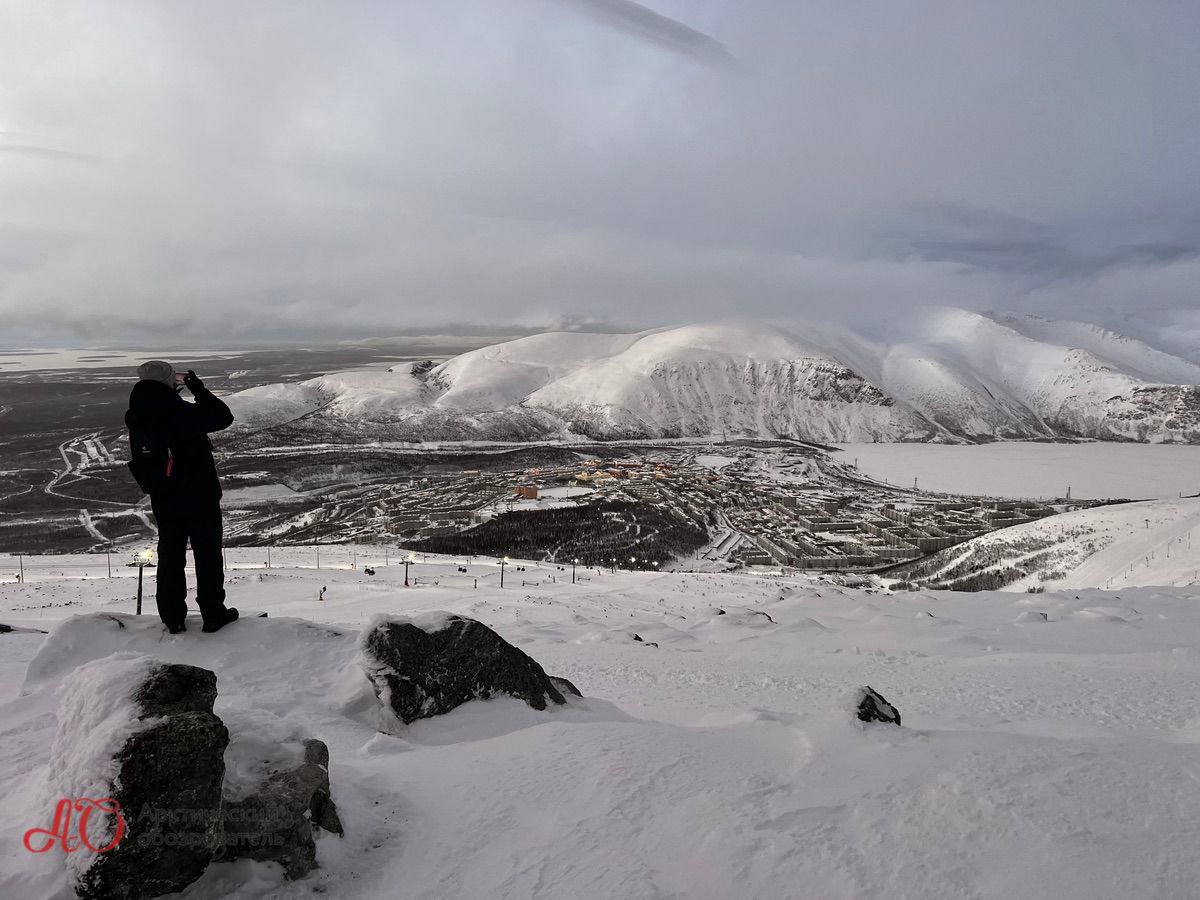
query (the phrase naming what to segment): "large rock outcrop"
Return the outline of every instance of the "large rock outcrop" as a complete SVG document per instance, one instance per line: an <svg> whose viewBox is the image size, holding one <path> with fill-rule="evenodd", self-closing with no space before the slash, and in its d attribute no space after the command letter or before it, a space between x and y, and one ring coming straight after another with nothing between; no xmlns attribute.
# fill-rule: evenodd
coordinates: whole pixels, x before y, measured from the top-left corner
<svg viewBox="0 0 1200 900"><path fill-rule="evenodd" d="M314 833L317 828L342 836L343 827L330 794L328 748L321 740L309 739L303 742L303 761L294 768L273 773L255 795L245 799L226 803L223 808L224 835L221 859L248 858L260 861L278 862L289 879L301 878L317 867Z"/></svg>
<svg viewBox="0 0 1200 900"><path fill-rule="evenodd" d="M227 729L213 711L217 677L209 670L183 664L169 664L130 654L118 654L80 667L64 682L59 710L59 727L52 752L50 785L64 797L110 798L117 801L125 824L122 840L106 852L80 850L67 858L77 895L98 900L139 900L179 891L198 878L217 852L222 837L221 800L225 749L229 741ZM93 816L88 829L93 847L106 846L117 833L116 815Z"/></svg>
<svg viewBox="0 0 1200 900"><path fill-rule="evenodd" d="M561 690L536 661L478 621L457 615L440 613L418 619L380 617L365 632L361 643L366 671L378 695L404 724L445 713L471 700L506 695L522 699L536 710L546 709L548 702L560 705L566 702ZM562 687L570 692L573 685L563 682Z"/></svg>
<svg viewBox="0 0 1200 900"><path fill-rule="evenodd" d="M267 698L257 710L251 687L229 684L239 695L228 727L214 712L218 675L205 668L156 658L158 652L183 654L190 661L209 657L214 646L162 645L160 623L120 613L73 616L58 626L29 665L25 693L55 702L50 734L34 741L46 753L45 790L31 797L26 845L48 864L61 859L60 875L79 897L112 900L147 900L188 889L212 862L246 858L278 863L287 878L301 878L316 867L316 839L320 829L342 835L343 827L330 792L329 751L323 742L310 738ZM342 664L356 657L357 646L352 636L323 626L284 619L272 628L290 642L308 642L306 650ZM260 649L262 634L224 641L230 654Z"/></svg>

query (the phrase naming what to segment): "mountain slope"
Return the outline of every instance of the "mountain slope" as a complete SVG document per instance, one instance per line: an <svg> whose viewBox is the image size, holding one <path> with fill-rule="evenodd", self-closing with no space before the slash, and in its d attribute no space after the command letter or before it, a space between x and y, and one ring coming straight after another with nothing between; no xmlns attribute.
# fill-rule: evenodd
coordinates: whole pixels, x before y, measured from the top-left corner
<svg viewBox="0 0 1200 900"><path fill-rule="evenodd" d="M0 634L0 784L14 832L49 827L55 807L49 753L59 724L57 688L81 665L119 652L201 667L216 673L218 713L229 731L225 786L247 793L281 761L280 744L311 736L329 745L329 782L346 834L317 837L318 872L290 882L278 864L241 862L212 866L180 896L193 900L336 897L371 900L682 897L1017 897L1032 900L1194 896L1200 868L1194 849L1200 792L1192 789L1200 730L1200 591L1185 587L1039 594L874 593L790 578L745 575L592 571L575 585L553 566L521 561L529 588L499 588L496 560L424 557L419 587L404 587L405 567L379 565L374 577L354 569L301 568L284 553L271 568L239 569L228 581L230 604L269 612L269 619L245 618L215 635L166 635L154 615L131 616L131 580L64 577L0 586L0 622L48 631ZM403 728L386 725L354 645L375 613L415 617L437 610L477 618L554 674L569 678L586 696L539 712L508 696L473 702ZM29 853L18 836L0 843L0 897L67 897L63 852ZM902 711L903 727L857 721L855 688L869 683Z"/></svg>
<svg viewBox="0 0 1200 900"><path fill-rule="evenodd" d="M791 436L821 440L837 434L857 434L867 440L917 440L931 438L936 431L920 416L901 406L842 362L829 351L778 330L755 324L734 323L690 326L644 334L620 353L584 364L529 396L527 404L570 420L574 430L598 437L660 436L673 437L717 434Z"/></svg>
<svg viewBox="0 0 1200 900"><path fill-rule="evenodd" d="M960 310L934 310L918 323L923 342L894 348L890 355L900 354L901 362L886 370L881 387L952 430L974 438L1079 436L1105 440L1200 441L1200 367L1112 334L1075 323L1055 323L1030 317L1016 321L1038 337L1031 337L993 318ZM923 374L932 365L939 365L941 378L932 388L913 373ZM1170 373L1182 380L1176 384L1154 382L1147 373ZM924 390L913 393L914 382Z"/></svg>
<svg viewBox="0 0 1200 900"><path fill-rule="evenodd" d="M1200 583L1200 560L1192 549L1192 532L1200 544L1200 499L1188 498L1111 505L1079 510L989 533L889 573L889 577L927 588L966 590L983 588L1013 591L1038 590L1076 590L1096 587L1118 589L1146 586L1186 586Z"/></svg>
<svg viewBox="0 0 1200 900"><path fill-rule="evenodd" d="M1083 323L1056 323L1034 318L1005 320L955 309L936 309L914 316L882 337L826 325L779 326L753 322L713 323L622 334L543 333L465 353L432 368L338 373L296 384L260 387L231 396L230 401L244 427L263 428L304 417L312 426L401 440L528 439L584 435L599 439L710 436L788 437L828 442L964 441L1082 437L1109 440L1200 442L1200 365Z"/></svg>

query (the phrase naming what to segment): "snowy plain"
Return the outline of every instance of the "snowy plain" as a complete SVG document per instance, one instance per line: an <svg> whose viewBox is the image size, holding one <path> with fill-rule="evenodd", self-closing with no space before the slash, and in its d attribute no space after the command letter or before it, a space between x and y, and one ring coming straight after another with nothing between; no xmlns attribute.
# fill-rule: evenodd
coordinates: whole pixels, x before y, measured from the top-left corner
<svg viewBox="0 0 1200 900"><path fill-rule="evenodd" d="M217 710L232 731L226 766L242 780L269 742L313 734L330 744L332 788L348 832L319 838L320 871L289 884L273 865L244 862L214 866L180 898L539 898L1194 897L1200 881L1200 788L1200 586L1026 594L886 593L848 589L817 581L743 574L639 573L565 569L532 563L509 566L503 589L494 560L418 557L408 589L394 557L369 577L348 553L317 568L237 569L229 579L230 604L272 616L240 621L217 635L165 635L153 615L132 616L132 578L57 578L0 586L0 622L53 632L0 634L0 783L13 825L0 847L0 897L63 897L62 860L31 856L21 848L20 833L47 820L46 758L56 730L54 692L71 671L90 660L125 651L207 666L218 674ZM381 734L376 704L355 655L356 633L377 613L407 614L445 609L475 617L581 688L587 699L538 713L511 699L475 703L393 734ZM854 689L867 683L903 713L904 727L859 724L851 711Z"/></svg>
<svg viewBox="0 0 1200 900"><path fill-rule="evenodd" d="M55 348L31 350L0 350L0 372L19 373L53 370L108 368L120 366L127 367L131 370L156 354L142 351L71 348ZM176 358L227 358L239 355L239 351L208 349L174 349L169 352Z"/></svg>
<svg viewBox="0 0 1200 900"><path fill-rule="evenodd" d="M859 469L869 476L903 486L912 486L914 476L923 490L1018 498L1063 497L1070 486L1072 497L1080 499L1157 499L1200 494L1200 445L1091 442L1066 444L1033 442L998 442L974 445L856 443L836 445L844 452L833 455L836 461L852 465L857 458Z"/></svg>

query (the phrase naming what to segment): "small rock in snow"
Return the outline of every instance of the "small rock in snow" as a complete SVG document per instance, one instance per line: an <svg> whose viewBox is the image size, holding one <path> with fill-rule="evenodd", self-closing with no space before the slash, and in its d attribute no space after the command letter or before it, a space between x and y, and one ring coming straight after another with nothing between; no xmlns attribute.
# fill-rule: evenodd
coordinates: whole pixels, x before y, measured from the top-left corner
<svg viewBox="0 0 1200 900"><path fill-rule="evenodd" d="M224 840L221 859L245 858L280 863L288 879L301 878L317 867L314 832L317 828L342 836L343 827L330 794L328 748L321 740L309 739L304 741L304 761L292 770L274 773L255 795L243 800L225 803L223 808Z"/></svg>
<svg viewBox="0 0 1200 900"><path fill-rule="evenodd" d="M891 723L899 726L901 722L901 716L898 710L887 701L884 697L869 686L865 686L860 690L857 708L857 717L860 721L869 722L882 722Z"/></svg>
<svg viewBox="0 0 1200 900"><path fill-rule="evenodd" d="M549 680L564 694L570 694L576 697L582 698L583 696L581 692L572 682L565 678L556 676L549 676Z"/></svg>

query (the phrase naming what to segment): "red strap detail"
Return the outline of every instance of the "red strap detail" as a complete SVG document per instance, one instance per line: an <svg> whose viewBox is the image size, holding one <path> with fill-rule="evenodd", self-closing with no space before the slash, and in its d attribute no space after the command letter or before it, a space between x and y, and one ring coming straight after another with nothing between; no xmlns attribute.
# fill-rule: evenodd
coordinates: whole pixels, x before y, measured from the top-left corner
<svg viewBox="0 0 1200 900"><path fill-rule="evenodd" d="M174 457L168 457L166 464L165 470L165 474L167 478L171 477L173 473L174 461Z"/></svg>

